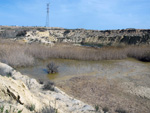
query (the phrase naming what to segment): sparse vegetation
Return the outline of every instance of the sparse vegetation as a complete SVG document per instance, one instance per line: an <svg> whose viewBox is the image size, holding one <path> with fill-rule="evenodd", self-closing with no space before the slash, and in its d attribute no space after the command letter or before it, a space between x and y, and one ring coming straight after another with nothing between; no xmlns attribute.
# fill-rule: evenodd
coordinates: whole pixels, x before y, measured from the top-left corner
<svg viewBox="0 0 150 113"><path fill-rule="evenodd" d="M45 107L38 113L56 113L56 110L50 106L46 107Z"/></svg>
<svg viewBox="0 0 150 113"><path fill-rule="evenodd" d="M39 84L43 84L44 82L44 81L40 79L38 80Z"/></svg>
<svg viewBox="0 0 150 113"><path fill-rule="evenodd" d="M70 33L70 30L66 30L64 33L65 36L67 34Z"/></svg>
<svg viewBox="0 0 150 113"><path fill-rule="evenodd" d="M54 83L50 81L49 81L45 83L43 87L43 90L49 90L54 91Z"/></svg>
<svg viewBox="0 0 150 113"><path fill-rule="evenodd" d="M95 105L95 111L97 112L99 110L99 106L97 105Z"/></svg>
<svg viewBox="0 0 150 113"><path fill-rule="evenodd" d="M23 110L19 110L11 107L11 106L8 108L7 108L3 105L1 105L0 108L0 113L22 113Z"/></svg>
<svg viewBox="0 0 150 113"><path fill-rule="evenodd" d="M150 46L135 46L115 47L110 46L106 47L98 48L93 48L78 46L56 44L56 45L52 47L39 44L26 44L12 41L8 41L0 40L0 61L8 64L14 67L28 66L33 65L36 59L40 59L44 60L50 58L59 58L68 59L87 60L107 60L124 59L128 57L136 58L136 59L144 61L150 61Z"/></svg>
<svg viewBox="0 0 150 113"><path fill-rule="evenodd" d="M103 113L107 113L109 111L108 107L104 107L102 110L105 112Z"/></svg>
<svg viewBox="0 0 150 113"><path fill-rule="evenodd" d="M35 106L36 105L32 104L25 107L31 111L35 111Z"/></svg>
<svg viewBox="0 0 150 113"><path fill-rule="evenodd" d="M12 76L12 73L6 73L8 74L5 76L10 77Z"/></svg>
<svg viewBox="0 0 150 113"><path fill-rule="evenodd" d="M1 113L3 113L4 109L4 106L0 106Z"/></svg>
<svg viewBox="0 0 150 113"><path fill-rule="evenodd" d="M120 113L128 113L126 111L121 108L118 108L118 110L117 108L115 112Z"/></svg>

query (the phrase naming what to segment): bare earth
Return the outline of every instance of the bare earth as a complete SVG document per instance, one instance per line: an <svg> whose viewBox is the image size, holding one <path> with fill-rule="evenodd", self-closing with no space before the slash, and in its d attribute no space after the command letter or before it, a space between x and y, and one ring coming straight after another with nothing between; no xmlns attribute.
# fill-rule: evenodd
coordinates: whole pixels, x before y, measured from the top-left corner
<svg viewBox="0 0 150 113"><path fill-rule="evenodd" d="M84 75L86 76L73 77L67 80L63 80L60 82L56 83L56 85L68 94L85 102L94 106L98 106L105 111L107 111L113 113L117 112L120 113L149 113L150 111L150 82L149 84L150 78L150 63L144 63L137 61L128 61L124 60L120 62L118 62L112 67L113 66L108 66L108 68L104 68L100 74L103 76L90 76Z"/></svg>

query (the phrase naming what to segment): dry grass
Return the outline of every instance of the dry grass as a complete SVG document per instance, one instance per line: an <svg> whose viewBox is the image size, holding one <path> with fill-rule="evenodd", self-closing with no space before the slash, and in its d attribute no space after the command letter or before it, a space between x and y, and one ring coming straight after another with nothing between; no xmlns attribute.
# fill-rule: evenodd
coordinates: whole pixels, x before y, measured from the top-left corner
<svg viewBox="0 0 150 113"><path fill-rule="evenodd" d="M27 55L25 51L27 50L27 46L17 43L8 41L3 41L5 42L1 42L0 45L0 61L8 64L12 66L28 66L33 64L34 60L34 58L30 55L28 53Z"/></svg>
<svg viewBox="0 0 150 113"><path fill-rule="evenodd" d="M70 79L66 81L62 81L61 83L57 83L56 85L68 94L76 98L94 106L96 106L105 111L107 111L110 113L118 113L119 111L122 113L126 112L127 113L149 113L150 109L149 104L150 106L150 104L149 100L144 99L136 97L132 95L123 93L121 88L119 86L121 81L117 80L108 79L104 77L83 76L81 77L75 77Z"/></svg>
<svg viewBox="0 0 150 113"><path fill-rule="evenodd" d="M137 59L143 61L150 61L150 46L130 46L128 47L127 48L127 53L128 57L136 58Z"/></svg>
<svg viewBox="0 0 150 113"><path fill-rule="evenodd" d="M27 44L11 41L4 40L0 40L0 61L3 62L4 62L14 67L21 66L26 66L33 65L35 60L36 59L40 59L44 60L50 58L59 58L68 59L87 60L107 60L124 59L128 57L132 57L141 60L150 61L150 46L138 46L118 47L110 47L96 48L84 47L68 45L56 45L52 47L39 44Z"/></svg>

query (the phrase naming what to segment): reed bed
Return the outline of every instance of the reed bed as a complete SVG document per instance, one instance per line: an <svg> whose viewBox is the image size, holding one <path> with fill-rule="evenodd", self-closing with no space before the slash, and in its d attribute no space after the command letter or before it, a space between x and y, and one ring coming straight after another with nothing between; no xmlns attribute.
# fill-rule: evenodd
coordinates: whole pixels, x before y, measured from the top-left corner
<svg viewBox="0 0 150 113"><path fill-rule="evenodd" d="M109 47L95 48L78 46L66 45L60 44L62 45L56 44L56 45L52 47L44 45L33 43L35 44L28 44L12 41L0 40L0 62L3 62L8 64L14 67L29 66L34 64L35 60L35 59L39 59L44 60L51 58L73 59L78 60L113 60L124 59L128 57L136 58L136 59L144 61L150 61L150 46L135 46L115 47Z"/></svg>

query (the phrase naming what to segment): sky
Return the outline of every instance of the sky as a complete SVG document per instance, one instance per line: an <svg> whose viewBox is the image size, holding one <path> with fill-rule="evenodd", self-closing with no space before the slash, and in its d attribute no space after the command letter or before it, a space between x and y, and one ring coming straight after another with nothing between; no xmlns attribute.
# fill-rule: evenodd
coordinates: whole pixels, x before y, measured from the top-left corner
<svg viewBox="0 0 150 113"><path fill-rule="evenodd" d="M46 24L46 3L50 3L49 24L50 27L60 27L70 29L82 28L85 29L103 30L118 29L134 28L139 29L150 29L150 0L0 0L0 25L4 25L33 26L45 26Z"/></svg>

